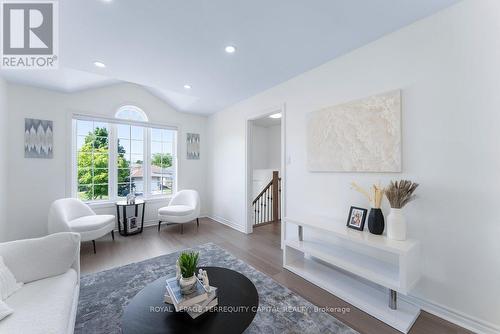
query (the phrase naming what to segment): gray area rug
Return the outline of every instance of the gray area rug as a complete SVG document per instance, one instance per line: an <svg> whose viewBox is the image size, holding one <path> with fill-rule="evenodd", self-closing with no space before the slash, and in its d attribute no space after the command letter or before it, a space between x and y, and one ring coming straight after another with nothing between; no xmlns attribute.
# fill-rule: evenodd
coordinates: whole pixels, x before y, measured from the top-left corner
<svg viewBox="0 0 500 334"><path fill-rule="evenodd" d="M254 283L259 294L259 306L265 309L293 310L285 312L276 312L258 311L252 323L244 333L322 333L351 334L358 333L327 313L315 310L315 306L293 292L211 242L191 249L200 252L200 266L216 266L228 268L242 273ZM124 308L133 297L148 284L163 276L175 276L175 264L180 252L176 252L166 255L96 273L82 276L79 302L75 329L75 333L121 333L121 319Z"/></svg>

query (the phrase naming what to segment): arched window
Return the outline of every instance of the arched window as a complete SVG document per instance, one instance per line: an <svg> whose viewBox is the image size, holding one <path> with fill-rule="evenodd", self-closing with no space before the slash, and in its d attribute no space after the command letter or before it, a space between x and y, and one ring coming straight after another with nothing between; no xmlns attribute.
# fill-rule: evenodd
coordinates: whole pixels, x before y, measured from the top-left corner
<svg viewBox="0 0 500 334"><path fill-rule="evenodd" d="M115 118L133 121L137 121L146 122L148 121L148 118L144 111L138 107L131 105L126 105L121 107L120 107L116 113L115 114Z"/></svg>

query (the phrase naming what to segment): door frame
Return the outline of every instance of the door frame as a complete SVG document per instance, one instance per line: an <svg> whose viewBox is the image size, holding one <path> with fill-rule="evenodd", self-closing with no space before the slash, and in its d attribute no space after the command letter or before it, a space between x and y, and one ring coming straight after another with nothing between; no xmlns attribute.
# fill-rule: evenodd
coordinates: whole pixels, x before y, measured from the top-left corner
<svg viewBox="0 0 500 334"><path fill-rule="evenodd" d="M245 133L245 194L246 216L246 233L253 233L252 206L252 187L253 183L252 162L252 144L253 140L252 125L255 120L277 113L281 113L281 150L280 154L281 168L281 211L281 247L283 248L284 233L283 222L286 211L286 127L286 104L284 103L279 105L267 108L251 115L246 120Z"/></svg>

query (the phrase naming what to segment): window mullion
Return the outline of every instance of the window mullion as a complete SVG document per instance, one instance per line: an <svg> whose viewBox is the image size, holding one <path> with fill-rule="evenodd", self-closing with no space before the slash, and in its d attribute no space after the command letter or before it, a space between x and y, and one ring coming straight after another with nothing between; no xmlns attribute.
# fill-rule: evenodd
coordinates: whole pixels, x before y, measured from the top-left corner
<svg viewBox="0 0 500 334"><path fill-rule="evenodd" d="M129 190L127 195L133 192L134 190L132 187L133 182L132 179L132 173L133 167L132 169L133 164L132 157L132 125L129 125L128 128L129 131L128 136L129 148L130 152L127 152L129 164L128 168L129 168L128 172L129 177L128 182L128 190Z"/></svg>
<svg viewBox="0 0 500 334"><path fill-rule="evenodd" d="M151 196L151 191L150 187L151 183L150 181L151 173L151 138L150 140L151 132L151 128L144 128L144 138L143 155L144 153L143 160L143 180L144 196L147 197Z"/></svg>
<svg viewBox="0 0 500 334"><path fill-rule="evenodd" d="M108 178L109 198L114 201L117 197L117 188L118 190L117 177L117 130L115 124L109 124L109 140L108 138L109 151L108 162L109 160L108 169Z"/></svg>
<svg viewBox="0 0 500 334"><path fill-rule="evenodd" d="M73 119L72 120L72 125L71 123L73 136L72 137L72 158L71 185L72 183L71 190L71 196L77 198L78 198L78 155L77 142L78 138L77 125L77 121Z"/></svg>
<svg viewBox="0 0 500 334"><path fill-rule="evenodd" d="M176 130L174 133L172 147L173 156L172 159L172 165L174 169L173 178L172 191L175 195L178 189L178 133Z"/></svg>

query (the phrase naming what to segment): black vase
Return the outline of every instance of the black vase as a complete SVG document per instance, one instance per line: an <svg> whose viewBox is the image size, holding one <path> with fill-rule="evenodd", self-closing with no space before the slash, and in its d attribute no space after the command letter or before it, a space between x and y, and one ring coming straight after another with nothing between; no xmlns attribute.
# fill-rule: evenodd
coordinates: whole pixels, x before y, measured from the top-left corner
<svg viewBox="0 0 500 334"><path fill-rule="evenodd" d="M368 228L371 234L379 235L383 234L384 229L385 225L384 217L381 209L379 208L371 208L369 213L368 220Z"/></svg>

